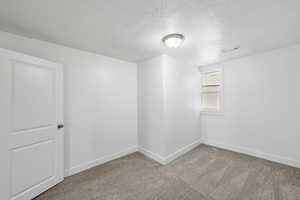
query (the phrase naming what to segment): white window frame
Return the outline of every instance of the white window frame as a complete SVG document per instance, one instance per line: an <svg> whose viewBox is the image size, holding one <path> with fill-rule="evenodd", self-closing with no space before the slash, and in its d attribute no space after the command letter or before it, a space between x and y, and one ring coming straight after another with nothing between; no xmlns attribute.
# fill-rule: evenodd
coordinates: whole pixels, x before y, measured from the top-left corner
<svg viewBox="0 0 300 200"><path fill-rule="evenodd" d="M222 67L202 67L204 68L199 68L200 74L200 80L201 86L200 90L201 98L201 114L208 115L223 115L224 113L224 87L223 76L223 72L224 72ZM219 98L219 105L218 109L216 109L204 108L202 102L202 95L206 92L203 92L202 85L202 73L212 72L216 72L216 71L220 72L220 84L218 92L217 91Z"/></svg>

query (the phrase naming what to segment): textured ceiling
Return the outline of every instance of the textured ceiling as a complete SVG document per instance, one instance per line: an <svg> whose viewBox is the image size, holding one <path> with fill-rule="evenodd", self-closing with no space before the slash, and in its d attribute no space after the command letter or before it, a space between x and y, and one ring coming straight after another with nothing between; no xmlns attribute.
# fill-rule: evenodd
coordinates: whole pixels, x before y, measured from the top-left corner
<svg viewBox="0 0 300 200"><path fill-rule="evenodd" d="M187 59L196 65L202 65L220 61L234 57L238 57L288 45L300 41L300 0L295 0L0 0L0 30L68 46L134 62L146 59L163 53ZM185 34L186 40L183 46L177 49L167 49L161 42L161 38L165 35L174 32ZM237 45L241 46L240 50L229 53L221 53L222 49L232 48Z"/></svg>

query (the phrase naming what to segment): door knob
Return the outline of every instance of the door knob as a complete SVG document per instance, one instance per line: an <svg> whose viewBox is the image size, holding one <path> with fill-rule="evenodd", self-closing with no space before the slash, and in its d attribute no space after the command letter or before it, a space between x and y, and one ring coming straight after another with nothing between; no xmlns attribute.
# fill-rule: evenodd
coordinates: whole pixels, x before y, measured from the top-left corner
<svg viewBox="0 0 300 200"><path fill-rule="evenodd" d="M62 124L60 124L56 127L59 129L60 129L64 128L64 125Z"/></svg>

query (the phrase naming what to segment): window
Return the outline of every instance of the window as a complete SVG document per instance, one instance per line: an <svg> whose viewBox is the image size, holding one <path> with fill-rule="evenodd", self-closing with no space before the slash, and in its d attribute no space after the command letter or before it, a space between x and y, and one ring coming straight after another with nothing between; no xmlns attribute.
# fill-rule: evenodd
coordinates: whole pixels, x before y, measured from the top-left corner
<svg viewBox="0 0 300 200"><path fill-rule="evenodd" d="M209 70L201 71L201 108L202 112L221 112L222 110L222 73L221 69L216 69L214 70Z"/></svg>

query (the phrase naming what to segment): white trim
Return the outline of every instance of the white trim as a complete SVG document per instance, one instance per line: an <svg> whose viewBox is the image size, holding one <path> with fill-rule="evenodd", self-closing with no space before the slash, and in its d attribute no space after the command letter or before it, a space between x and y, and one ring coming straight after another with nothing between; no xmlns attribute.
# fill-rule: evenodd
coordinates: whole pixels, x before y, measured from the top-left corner
<svg viewBox="0 0 300 200"><path fill-rule="evenodd" d="M181 148L175 152L168 155L169 156L164 157L150 151L142 147L139 147L139 152L152 159L163 165L165 165L169 163L183 155L200 145L202 142L202 140L198 140Z"/></svg>
<svg viewBox="0 0 300 200"><path fill-rule="evenodd" d="M101 158L91 161L85 163L72 167L69 169L65 170L65 177L70 176L83 171L91 168L105 163L113 160L130 154L138 151L138 147L136 146L134 146L117 153L109 155L104 156Z"/></svg>
<svg viewBox="0 0 300 200"><path fill-rule="evenodd" d="M57 102L57 119L56 123L57 125L62 124L64 124L64 87L64 65L61 65L57 64L56 71L56 78ZM63 127L62 129L58 130L57 131L57 155L59 160L59 164L57 169L58 173L56 183L62 182L64 179L64 172L65 164L64 166L65 154L65 131Z"/></svg>
<svg viewBox="0 0 300 200"><path fill-rule="evenodd" d="M205 115L218 116L223 116L226 114L224 112L218 111L206 111L202 110L201 112L200 110L200 115L205 116Z"/></svg>
<svg viewBox="0 0 300 200"><path fill-rule="evenodd" d="M294 160L295 159L286 158L279 156L262 152L261 152L247 148L236 146L228 144L221 143L214 141L208 140L204 140L203 143L209 145L229 150L240 153L245 154L256 157L279 163L287 165L298 168L300 168L300 161Z"/></svg>
<svg viewBox="0 0 300 200"><path fill-rule="evenodd" d="M165 162L165 158L161 156L146 149L142 147L139 147L139 152L146 156L147 157L163 165L167 164Z"/></svg>
<svg viewBox="0 0 300 200"><path fill-rule="evenodd" d="M173 153L165 157L163 157L158 154L152 152L142 147L137 147L137 146L129 148L123 151L110 155L104 156L101 158L81 164L70 168L65 170L65 177L73 175L91 168L105 163L113 160L130 154L138 151L147 157L163 165L165 165L169 163L200 145L202 142L202 140L199 140L187 145Z"/></svg>
<svg viewBox="0 0 300 200"><path fill-rule="evenodd" d="M110 161L130 154L138 151L147 157L161 164L161 165L165 165L169 163L190 151L195 148L201 144L205 144L213 146L220 148L229 150L240 153L245 154L264 159L283 164L298 168L300 168L300 162L295 160L269 154L257 151L242 147L221 143L215 141L207 140L201 141L203 140L199 140L187 145L173 153L165 157L161 156L158 154L148 150L142 147L132 147L120 152L97 159L71 168L65 171L65 177L70 176L83 171Z"/></svg>
<svg viewBox="0 0 300 200"><path fill-rule="evenodd" d="M8 50L9 49L0 48L0 53L1 55L13 60L21 60L24 62L34 63L34 64L42 66L48 66L52 68L54 66L56 66L60 68L62 67L62 64L60 64L40 58L25 54L14 51Z"/></svg>
<svg viewBox="0 0 300 200"><path fill-rule="evenodd" d="M202 140L200 140L202 139L198 140L181 148L175 152L169 155L165 158L165 164L167 164L178 158L183 155L192 150L201 144L202 144Z"/></svg>

